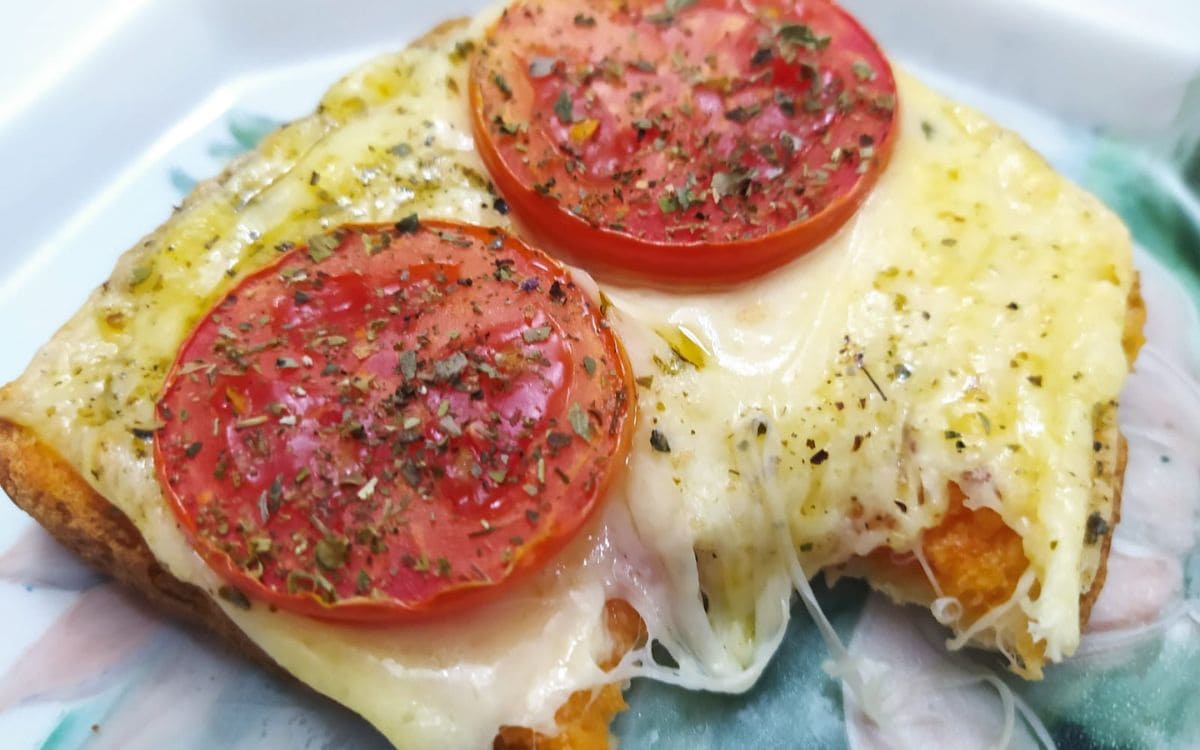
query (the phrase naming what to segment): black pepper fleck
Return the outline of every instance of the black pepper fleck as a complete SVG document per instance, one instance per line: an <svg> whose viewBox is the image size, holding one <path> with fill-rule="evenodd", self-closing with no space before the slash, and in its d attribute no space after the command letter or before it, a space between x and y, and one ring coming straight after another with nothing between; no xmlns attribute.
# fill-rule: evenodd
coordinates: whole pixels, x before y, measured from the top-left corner
<svg viewBox="0 0 1200 750"><path fill-rule="evenodd" d="M667 453L671 452L669 441L663 433L656 429L652 429L650 436L650 444L653 449L659 452Z"/></svg>
<svg viewBox="0 0 1200 750"><path fill-rule="evenodd" d="M1086 545L1093 545L1109 531L1109 525L1099 512L1094 512L1089 517L1086 524L1085 535L1084 540Z"/></svg>

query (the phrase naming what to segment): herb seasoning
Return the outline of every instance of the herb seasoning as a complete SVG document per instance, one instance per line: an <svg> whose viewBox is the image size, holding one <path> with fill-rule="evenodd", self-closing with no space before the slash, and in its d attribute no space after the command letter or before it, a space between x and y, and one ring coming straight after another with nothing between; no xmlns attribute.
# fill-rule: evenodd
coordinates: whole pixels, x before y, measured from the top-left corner
<svg viewBox="0 0 1200 750"><path fill-rule="evenodd" d="M197 551L227 580L232 604L262 599L278 607L325 618L378 622L406 620L459 606L543 563L583 525L602 497L609 477L628 448L633 384L623 355L598 312L554 260L495 230L420 220L414 215L393 224L347 228L281 254L276 264L250 276L203 320L178 355L157 410L162 427L143 436L156 442L160 483ZM522 290L522 306L510 304L516 290ZM188 420L167 417L191 412Z"/></svg>

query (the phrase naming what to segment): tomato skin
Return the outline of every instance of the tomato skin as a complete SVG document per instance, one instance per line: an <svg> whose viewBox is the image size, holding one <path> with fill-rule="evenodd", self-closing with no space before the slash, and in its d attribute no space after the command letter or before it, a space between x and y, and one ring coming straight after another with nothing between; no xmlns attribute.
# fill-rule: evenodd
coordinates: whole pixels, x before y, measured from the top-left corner
<svg viewBox="0 0 1200 750"><path fill-rule="evenodd" d="M415 217L397 225L347 226L287 253L277 263L250 276L206 315L181 348L157 406L164 425L155 435L155 462L164 494L196 550L231 586L249 598L304 615L345 622L387 624L438 616L482 603L550 560L592 517L615 473L622 471L633 426L631 372L619 343L564 267L499 231L444 222L416 223Z"/></svg>
<svg viewBox="0 0 1200 750"><path fill-rule="evenodd" d="M818 246L848 221L871 190L890 158L898 109L891 67L875 43L855 20L829 0L767 0L753 4L755 16L738 0L696 0L662 22L663 2L636 0L618 5L596 0L527 0L512 5L492 29L473 66L470 90L473 129L482 159L528 236L607 280L689 286L718 286L759 276ZM725 82L723 90L687 80L679 69L701 69ZM806 47L787 40L817 39ZM562 121L569 104L571 124Z"/></svg>

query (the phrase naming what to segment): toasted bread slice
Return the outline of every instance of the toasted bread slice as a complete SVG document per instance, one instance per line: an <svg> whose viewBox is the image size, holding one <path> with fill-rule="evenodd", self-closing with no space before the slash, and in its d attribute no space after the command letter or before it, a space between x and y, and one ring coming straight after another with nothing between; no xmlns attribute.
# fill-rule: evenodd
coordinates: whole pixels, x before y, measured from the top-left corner
<svg viewBox="0 0 1200 750"><path fill-rule="evenodd" d="M119 494L103 497L80 473L81 469L49 447L55 442L27 425L0 420L0 484L18 504L62 542L94 566L142 594L172 616L214 632L246 657L273 668L275 664L236 624L208 592L175 576L153 553L136 525L118 508ZM1080 611L1085 618L1102 585L1111 531L1117 520L1125 450L1115 422L1115 405L1106 405L1096 412L1097 469L1091 500L1095 537L1084 558L1084 586L1080 593ZM618 685L609 685L595 692L577 693L557 712L560 734L549 738L520 727L504 727L496 739L497 747L608 747L610 721L624 706ZM848 564L841 571L862 576L900 600L930 604L935 593L920 570L885 557L867 557ZM198 186L175 217L183 216L208 204L241 198L246 186L241 178L271 166L262 164L260 151L236 161L219 176ZM641 620L627 607L612 604L606 613L616 655L630 649L642 632ZM1126 348L1132 358L1140 332L1143 309L1135 290L1128 307L1129 333ZM414 44L433 47L444 43L464 27L462 21L445 23ZM146 253L132 252L122 259L110 283L119 284L140 276L134 266ZM1043 657L1031 647L1017 654L1029 675L1038 674ZM176 220L174 216L165 226L136 245L135 251L159 243ZM319 115L295 124L317 132L322 126ZM119 311L104 319L105 325L117 325ZM337 107L352 108L355 102L339 101ZM134 394L144 402L154 394Z"/></svg>

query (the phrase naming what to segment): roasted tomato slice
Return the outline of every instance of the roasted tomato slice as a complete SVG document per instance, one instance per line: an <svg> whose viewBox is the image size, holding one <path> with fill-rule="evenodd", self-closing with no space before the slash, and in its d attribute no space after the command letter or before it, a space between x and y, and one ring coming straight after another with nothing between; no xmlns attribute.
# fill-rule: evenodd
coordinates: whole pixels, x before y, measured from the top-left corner
<svg viewBox="0 0 1200 750"><path fill-rule="evenodd" d="M240 593L285 609L327 619L388 623L443 613L493 594L540 565L576 534L598 505L614 472L622 470L632 424L632 385L622 350L589 298L564 269L545 255L496 230L446 223L420 223L413 217L394 225L352 226L315 238L244 281L204 317L180 351L157 407L163 425L155 439L157 473L170 504L200 555Z"/></svg>
<svg viewBox="0 0 1200 750"><path fill-rule="evenodd" d="M511 5L491 30L473 66L471 89L473 127L482 159L519 220L537 240L596 272L657 282L720 283L756 276L817 246L850 218L884 167L892 145L897 102L892 68L871 37L849 14L828 0L625 0L522 0Z"/></svg>

